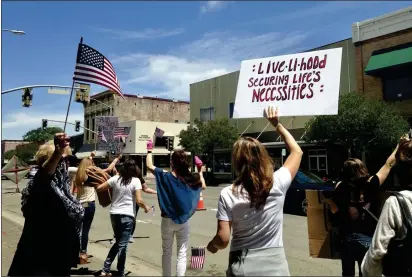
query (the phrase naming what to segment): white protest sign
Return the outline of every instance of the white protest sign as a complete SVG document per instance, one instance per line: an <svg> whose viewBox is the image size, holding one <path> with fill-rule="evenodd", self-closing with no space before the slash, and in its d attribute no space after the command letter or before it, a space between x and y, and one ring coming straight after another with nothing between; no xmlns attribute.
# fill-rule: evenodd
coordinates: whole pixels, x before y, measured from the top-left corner
<svg viewBox="0 0 412 277"><path fill-rule="evenodd" d="M342 52L342 48L337 48L318 51L243 61L241 66L234 109L233 118L256 118L263 117L263 110L270 105L279 108L279 114L282 116L301 116L324 115L333 115L338 113L338 108Z"/></svg>
<svg viewBox="0 0 412 277"><path fill-rule="evenodd" d="M106 141L98 138L97 147L98 150L109 151L113 151L117 154L121 152L123 147L123 142L118 138L114 138L114 133L116 128L119 124L118 117L112 116L95 116L96 124L96 128L98 132L102 132Z"/></svg>

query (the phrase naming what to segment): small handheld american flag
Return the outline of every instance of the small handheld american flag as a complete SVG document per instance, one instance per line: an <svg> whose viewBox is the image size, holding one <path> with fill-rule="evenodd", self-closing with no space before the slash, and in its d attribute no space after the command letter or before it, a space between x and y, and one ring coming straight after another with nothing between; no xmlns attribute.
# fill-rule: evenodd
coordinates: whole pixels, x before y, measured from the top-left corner
<svg viewBox="0 0 412 277"><path fill-rule="evenodd" d="M156 126L155 132L155 136L161 138L163 137L164 133L164 131L157 127Z"/></svg>
<svg viewBox="0 0 412 277"><path fill-rule="evenodd" d="M200 269L204 267L206 248L207 247L192 247L191 250L192 254L191 259L191 264L190 268L195 269Z"/></svg>

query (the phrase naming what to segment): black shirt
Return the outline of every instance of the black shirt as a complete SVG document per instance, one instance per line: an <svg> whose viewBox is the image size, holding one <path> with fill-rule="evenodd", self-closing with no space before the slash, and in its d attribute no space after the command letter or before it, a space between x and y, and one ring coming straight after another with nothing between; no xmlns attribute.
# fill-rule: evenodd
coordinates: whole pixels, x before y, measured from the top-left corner
<svg viewBox="0 0 412 277"><path fill-rule="evenodd" d="M371 213L378 218L379 216L379 203L380 181L377 175L373 175L370 181L359 182L356 184L341 182L334 192L332 199L339 208L338 217L340 225L340 229L343 234L348 233L359 233L372 236L375 230L377 222L370 214Z"/></svg>

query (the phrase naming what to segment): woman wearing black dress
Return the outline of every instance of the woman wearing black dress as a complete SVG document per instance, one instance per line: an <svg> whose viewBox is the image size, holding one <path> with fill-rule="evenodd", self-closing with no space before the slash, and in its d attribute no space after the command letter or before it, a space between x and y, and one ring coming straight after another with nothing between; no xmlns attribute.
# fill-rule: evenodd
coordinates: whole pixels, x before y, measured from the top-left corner
<svg viewBox="0 0 412 277"><path fill-rule="evenodd" d="M79 260L80 240L80 235L84 213L83 207L70 192L70 188L66 157L70 154L69 137L62 133L57 133L53 141L41 146L36 154L36 160L40 169L22 192L22 211L25 218L25 222L23 230L8 276L69 276L71 267L76 266Z"/></svg>

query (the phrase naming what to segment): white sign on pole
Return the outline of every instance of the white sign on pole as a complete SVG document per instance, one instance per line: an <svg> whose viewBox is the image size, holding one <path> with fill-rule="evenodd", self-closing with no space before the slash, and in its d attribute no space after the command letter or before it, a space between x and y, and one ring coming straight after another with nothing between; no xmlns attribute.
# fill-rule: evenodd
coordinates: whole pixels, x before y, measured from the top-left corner
<svg viewBox="0 0 412 277"><path fill-rule="evenodd" d="M342 53L342 48L331 49L288 55L274 57L243 61L241 65L234 110L233 118L256 118L263 117L263 110L270 105L279 108L279 115L284 116L301 116L324 115L333 115L338 113L338 107Z"/></svg>
<svg viewBox="0 0 412 277"><path fill-rule="evenodd" d="M286 156L286 149L283 148L281 152L282 157L283 156Z"/></svg>
<svg viewBox="0 0 412 277"><path fill-rule="evenodd" d="M70 91L65 89L57 89L49 88L48 91L49 94L55 94L66 95L70 94Z"/></svg>

